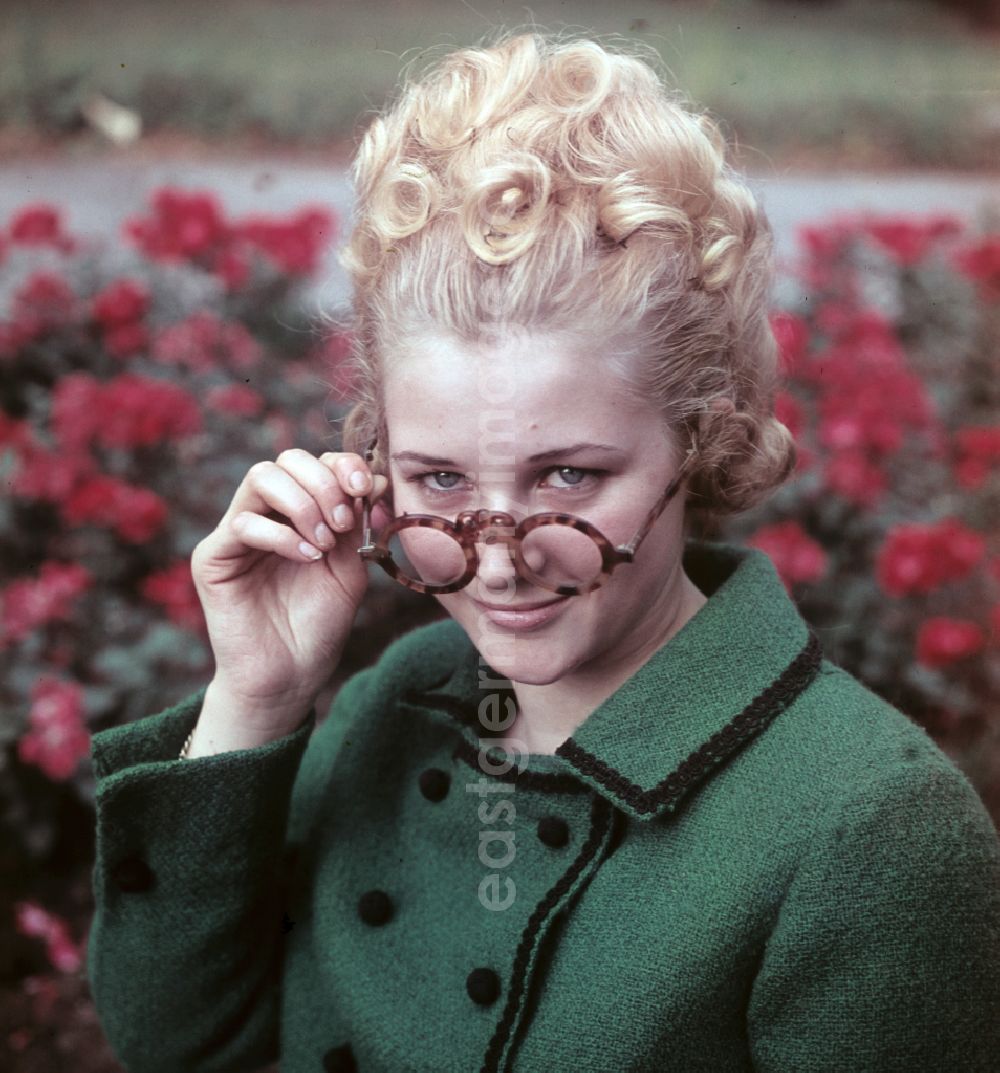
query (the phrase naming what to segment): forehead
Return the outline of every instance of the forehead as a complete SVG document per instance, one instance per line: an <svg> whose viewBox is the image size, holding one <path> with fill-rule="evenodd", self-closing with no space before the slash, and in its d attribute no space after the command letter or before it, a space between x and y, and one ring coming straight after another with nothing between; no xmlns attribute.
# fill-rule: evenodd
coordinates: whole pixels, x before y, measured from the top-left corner
<svg viewBox="0 0 1000 1073"><path fill-rule="evenodd" d="M413 436L429 442L471 442L492 424L505 426L539 444L541 433L601 435L606 440L615 436L624 445L631 432L661 423L660 415L650 406L627 397L624 384L608 367L607 343L577 339L563 334L545 334L523 330L473 344L440 333L415 336L387 362L384 377L384 398L389 435L396 448Z"/></svg>

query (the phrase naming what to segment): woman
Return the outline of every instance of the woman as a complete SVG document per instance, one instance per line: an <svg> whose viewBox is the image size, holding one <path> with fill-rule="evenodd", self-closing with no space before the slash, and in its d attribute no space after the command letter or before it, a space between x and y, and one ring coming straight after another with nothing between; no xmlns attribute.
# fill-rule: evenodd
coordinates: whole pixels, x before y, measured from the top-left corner
<svg viewBox="0 0 1000 1073"><path fill-rule="evenodd" d="M727 164L716 128L666 93L646 63L596 44L528 34L452 54L369 127L354 162L359 216L344 260L353 277L360 392L337 453L288 452L251 468L219 525L191 559L217 665L208 687L163 713L94 736L99 848L88 972L106 1035L131 1073L249 1070L280 1057L282 1071L753 1071L992 1070L1000 1053L1000 846L973 787L921 729L827 660L762 552L693 538L694 525L756 504L787 477L795 456L790 434L774 417L775 347L767 322L771 240L761 208ZM314 704L339 660L374 563L441 603L449 617L407 633L343 687L319 726Z"/></svg>

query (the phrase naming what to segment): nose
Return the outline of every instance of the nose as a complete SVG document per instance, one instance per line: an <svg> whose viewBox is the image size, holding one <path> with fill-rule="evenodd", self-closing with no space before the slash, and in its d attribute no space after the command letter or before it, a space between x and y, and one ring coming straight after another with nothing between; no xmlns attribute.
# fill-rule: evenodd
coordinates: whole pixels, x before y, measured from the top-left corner
<svg viewBox="0 0 1000 1073"><path fill-rule="evenodd" d="M510 543L486 534L476 545L479 560L477 574L478 581L492 593L500 591L512 593L517 583L517 573L513 547Z"/></svg>

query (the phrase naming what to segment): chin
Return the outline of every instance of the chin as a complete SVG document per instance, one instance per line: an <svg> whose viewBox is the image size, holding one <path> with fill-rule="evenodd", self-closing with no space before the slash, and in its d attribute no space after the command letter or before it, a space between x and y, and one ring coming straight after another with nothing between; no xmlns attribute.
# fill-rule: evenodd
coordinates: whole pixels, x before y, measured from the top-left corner
<svg viewBox="0 0 1000 1073"><path fill-rule="evenodd" d="M469 633L471 640L480 653L483 660L498 675L520 684L541 686L551 684L560 680L577 665L578 660L574 659L560 638L541 639L528 634L520 636L487 629L483 631Z"/></svg>

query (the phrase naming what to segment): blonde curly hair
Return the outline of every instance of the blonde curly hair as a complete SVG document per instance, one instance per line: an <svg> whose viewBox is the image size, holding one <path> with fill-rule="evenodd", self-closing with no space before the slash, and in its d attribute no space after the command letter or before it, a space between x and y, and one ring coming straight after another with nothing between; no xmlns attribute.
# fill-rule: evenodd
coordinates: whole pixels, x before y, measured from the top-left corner
<svg viewBox="0 0 1000 1073"><path fill-rule="evenodd" d="M504 34L495 43L451 52L369 124L354 157L355 226L340 258L353 284L353 374L356 401L343 420L342 449L361 453L377 432L375 471L385 473L388 438L381 395L382 363L422 328L442 330L470 343L505 326L629 339L640 359L608 356L606 366L638 400L653 401L676 434L699 433L699 457L688 483L688 505L708 530L714 518L751 508L786 478L796 464L793 437L773 413L778 357L768 314L773 273L771 229L754 195L726 161L726 143L716 124L666 88L650 62L591 40L533 32Z"/></svg>

